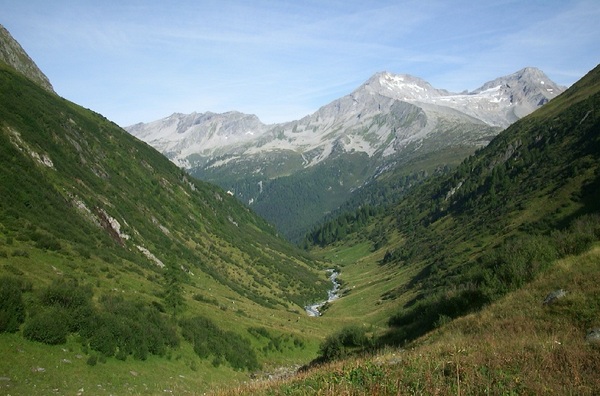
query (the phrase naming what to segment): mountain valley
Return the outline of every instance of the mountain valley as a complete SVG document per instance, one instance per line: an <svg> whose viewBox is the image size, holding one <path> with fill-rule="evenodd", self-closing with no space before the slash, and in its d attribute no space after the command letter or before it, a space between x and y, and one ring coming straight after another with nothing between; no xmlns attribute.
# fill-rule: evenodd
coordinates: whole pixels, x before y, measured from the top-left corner
<svg viewBox="0 0 600 396"><path fill-rule="evenodd" d="M103 116L60 97L18 43L2 28L0 32L0 350L0 389L7 394L213 394L217 395L394 394L597 394L600 390L600 290L600 65L567 89L554 85L540 70L529 68L487 83L473 92L449 93L412 76L378 73L352 93L299 120L267 127L257 117L238 113L181 115L123 129ZM304 307L326 300L332 286L339 297L320 306L320 316L309 316ZM303 243L303 250L288 240Z"/></svg>

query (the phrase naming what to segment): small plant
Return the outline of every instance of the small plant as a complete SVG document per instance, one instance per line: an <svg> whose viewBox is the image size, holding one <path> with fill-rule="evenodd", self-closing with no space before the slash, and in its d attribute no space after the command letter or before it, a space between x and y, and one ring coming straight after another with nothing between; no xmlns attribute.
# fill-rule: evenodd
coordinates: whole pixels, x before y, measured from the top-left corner
<svg viewBox="0 0 600 396"><path fill-rule="evenodd" d="M89 356L86 362L86 364L90 366L94 366L97 364L98 360L98 359L97 355L94 354Z"/></svg>
<svg viewBox="0 0 600 396"><path fill-rule="evenodd" d="M240 370L255 370L260 368L257 357L248 340L233 332L229 331L225 331L216 326L210 319L199 316L186 319L180 321L182 335L186 340L192 344L195 352L200 358L208 358L211 354L213 357L212 363L220 365L226 362L230 364L233 369Z"/></svg>
<svg viewBox="0 0 600 396"><path fill-rule="evenodd" d="M372 338L368 337L366 333L366 329L356 326L349 326L344 328L340 331L327 337L325 341L320 346L320 357L316 360L323 361L328 361L337 360L346 357L354 351L359 351L367 349L373 346L373 342Z"/></svg>
<svg viewBox="0 0 600 396"><path fill-rule="evenodd" d="M15 257L20 257L29 258L29 254L27 251L19 249L15 249L14 251L13 249L12 256Z"/></svg>

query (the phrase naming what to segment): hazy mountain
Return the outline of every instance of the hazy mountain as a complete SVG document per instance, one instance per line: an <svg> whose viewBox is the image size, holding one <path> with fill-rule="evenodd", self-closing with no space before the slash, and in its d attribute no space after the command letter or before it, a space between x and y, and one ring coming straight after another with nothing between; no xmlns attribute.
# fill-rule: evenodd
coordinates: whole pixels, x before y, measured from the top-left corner
<svg viewBox="0 0 600 396"><path fill-rule="evenodd" d="M125 128L132 134L146 141L197 177L216 183L229 190L272 223L289 238L297 240L311 227L350 197L352 193L386 168L413 161L415 157L450 148L458 148L463 156L469 153L463 147L470 147L472 151L484 145L504 127L558 95L562 90L537 69L526 68L516 73L488 82L476 91L458 94L435 88L425 81L414 76L377 73L353 92L322 107L314 113L296 121L264 126L256 117L235 112L216 115L211 113L186 115L178 114L147 124L138 124ZM438 165L447 165L445 157L439 159Z"/></svg>
<svg viewBox="0 0 600 396"><path fill-rule="evenodd" d="M564 88L557 86L540 70L533 68L525 68L513 74L493 80L472 92L457 94L435 88L422 79L408 75L395 75L387 72L377 73L352 93L321 108L313 114L296 121L281 124L269 125L262 124L255 116L232 112L221 114L208 113L176 114L147 124L141 123L125 128L132 134L151 144L179 164L186 164L188 168L196 166L198 157L211 159L221 155L237 153L249 155L280 150L291 150L303 154L318 150L320 155L305 162L305 166L313 165L327 158L335 143L341 143L346 151L364 152L370 155L387 148L386 156L392 153L394 145L389 146L390 126L376 131L364 131L360 128L369 128L372 118L392 113L404 123L421 111L431 117L467 120L471 123L484 123L491 126L505 127L558 95ZM400 145L421 138L431 132L432 127L426 123L415 124L415 131L409 129L393 143ZM414 104L417 108L396 104L397 101Z"/></svg>
<svg viewBox="0 0 600 396"><path fill-rule="evenodd" d="M208 112L203 114L194 113L186 115L177 113L163 119L146 124L141 123L128 127L128 131L135 136L147 142L152 142L153 147L169 157L178 165L189 167L189 157L194 158L198 156L214 156L227 150L223 148L249 141L266 131L267 127L261 123L258 117L237 112L230 112L222 114L217 114Z"/></svg>

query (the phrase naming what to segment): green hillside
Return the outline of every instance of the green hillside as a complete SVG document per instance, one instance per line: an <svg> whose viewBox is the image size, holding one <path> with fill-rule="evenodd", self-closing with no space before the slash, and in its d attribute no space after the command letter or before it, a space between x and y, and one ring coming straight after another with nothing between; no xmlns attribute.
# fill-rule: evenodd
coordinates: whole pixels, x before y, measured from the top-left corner
<svg viewBox="0 0 600 396"><path fill-rule="evenodd" d="M249 373L287 362L305 362L313 358L325 327L306 316L303 308L307 303L324 299L330 286L323 265L275 235L273 228L219 188L193 179L149 146L137 140L105 118L42 89L6 65L0 64L0 296L0 345L3 357L0 372L6 391L19 394L46 393L56 388L69 394L98 381L107 391L121 393L128 381L132 387L127 393L142 392L141 386L168 387L176 383L182 389L202 389L211 384L249 377ZM131 372L147 374L134 386Z"/></svg>

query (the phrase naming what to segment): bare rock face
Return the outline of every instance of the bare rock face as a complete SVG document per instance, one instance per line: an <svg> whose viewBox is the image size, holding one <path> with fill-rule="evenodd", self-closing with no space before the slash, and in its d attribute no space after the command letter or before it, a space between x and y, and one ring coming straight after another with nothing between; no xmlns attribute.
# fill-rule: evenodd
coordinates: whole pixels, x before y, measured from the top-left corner
<svg viewBox="0 0 600 396"><path fill-rule="evenodd" d="M13 68L48 91L54 93L55 92L49 80L37 66L34 61L30 58L20 45L1 24L0 27L0 61L5 63Z"/></svg>
<svg viewBox="0 0 600 396"><path fill-rule="evenodd" d="M131 134L149 143L168 157L179 166L188 167L187 157L191 155L209 153L213 155L219 155L219 148L239 145L252 140L263 134L269 128L254 115L244 114L234 111L222 114L218 114L210 112L185 114L175 113L166 118L146 124L139 123L126 128Z"/></svg>
<svg viewBox="0 0 600 396"><path fill-rule="evenodd" d="M586 342L596 344L600 345L600 328L594 328L589 330L586 336Z"/></svg>
<svg viewBox="0 0 600 396"><path fill-rule="evenodd" d="M545 298L543 302L544 305L550 305L552 304L559 299L563 298L567 293L566 291L562 289L558 289L549 293Z"/></svg>
<svg viewBox="0 0 600 396"><path fill-rule="evenodd" d="M563 92L566 88L556 84L551 80L539 69L532 67L527 67L512 74L498 78L485 84L480 88L472 92L472 94L480 94L486 91L491 91L496 90L498 100L508 99L508 104L503 113L507 121L511 123L529 114Z"/></svg>

